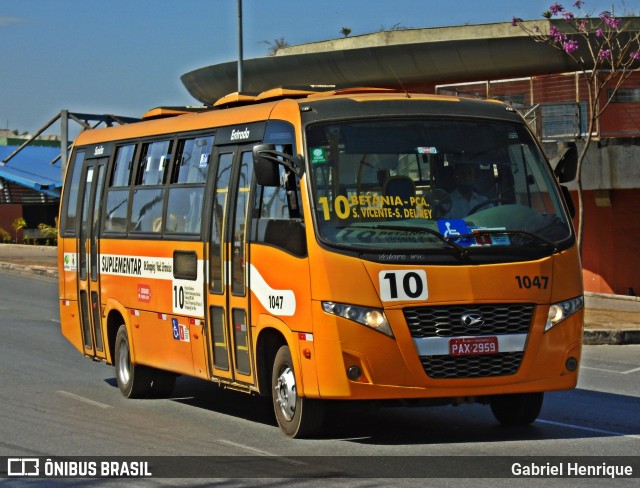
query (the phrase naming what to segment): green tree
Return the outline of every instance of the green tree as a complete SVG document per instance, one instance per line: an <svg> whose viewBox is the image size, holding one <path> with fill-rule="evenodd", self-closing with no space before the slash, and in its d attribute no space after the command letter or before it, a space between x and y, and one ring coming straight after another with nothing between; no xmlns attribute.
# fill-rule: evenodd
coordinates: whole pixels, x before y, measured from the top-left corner
<svg viewBox="0 0 640 488"><path fill-rule="evenodd" d="M512 25L519 27L531 37L534 41L550 45L572 61L577 71L586 82L588 89L587 97L588 111L586 137L579 153L576 180L578 192L578 246L581 251L584 232L584 211L582 169L589 147L592 141L597 121L605 111L623 83L640 64L640 32L637 28L633 29L629 20L625 21L609 11L603 11L596 18L584 10L584 1L579 0L572 3L577 13L569 11L557 2L553 3L542 15L548 21L543 25L534 25L519 18L513 18Z"/></svg>
<svg viewBox="0 0 640 488"><path fill-rule="evenodd" d="M18 234L19 230L26 228L27 224L24 218L20 217L14 220L11 224L15 232L15 242L18 243Z"/></svg>
<svg viewBox="0 0 640 488"><path fill-rule="evenodd" d="M0 242L6 243L10 242L11 238L11 236L7 231L2 228L0 228Z"/></svg>
<svg viewBox="0 0 640 488"><path fill-rule="evenodd" d="M352 31L350 28L346 27L342 27L341 31L340 32L344 37L348 37L351 33Z"/></svg>
<svg viewBox="0 0 640 488"><path fill-rule="evenodd" d="M47 244L49 244L50 240L55 243L57 240L58 229L57 228L57 218L56 221L56 225L52 226L44 223L39 223L38 228L40 231L41 235L47 239Z"/></svg>

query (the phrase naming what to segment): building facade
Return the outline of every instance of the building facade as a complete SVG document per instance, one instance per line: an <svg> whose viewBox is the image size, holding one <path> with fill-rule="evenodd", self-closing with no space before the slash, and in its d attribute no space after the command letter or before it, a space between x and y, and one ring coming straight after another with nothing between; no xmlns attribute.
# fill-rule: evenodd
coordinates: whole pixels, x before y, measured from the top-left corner
<svg viewBox="0 0 640 488"><path fill-rule="evenodd" d="M26 240L46 240L41 234L38 227L41 223L55 228L59 204L61 180L60 143L58 139L37 139L17 153L18 148L28 139L16 138L12 133L5 137L0 134L0 243L7 241L22 243ZM16 233L13 224L18 219L24 219L27 226Z"/></svg>

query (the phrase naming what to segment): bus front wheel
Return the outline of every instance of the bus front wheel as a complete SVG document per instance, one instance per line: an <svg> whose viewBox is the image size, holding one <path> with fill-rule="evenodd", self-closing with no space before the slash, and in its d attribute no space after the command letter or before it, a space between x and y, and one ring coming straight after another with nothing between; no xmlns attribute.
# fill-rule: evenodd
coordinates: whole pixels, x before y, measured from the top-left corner
<svg viewBox="0 0 640 488"><path fill-rule="evenodd" d="M495 417L502 425L511 426L518 426L527 425L535 421L541 410L544 396L543 392L534 393L499 395L492 398L490 402L491 410Z"/></svg>
<svg viewBox="0 0 640 488"><path fill-rule="evenodd" d="M322 425L324 410L323 401L304 398L298 395L291 353L289 347L285 345L277 351L273 365L272 382L272 395L275 414L279 427L287 436L295 438L307 437L317 432Z"/></svg>
<svg viewBox="0 0 640 488"><path fill-rule="evenodd" d="M136 365L131 362L130 348L128 335L126 325L122 324L119 328L116 336L115 345L115 364L117 383L120 390L123 395L128 398L144 398L148 396L152 388L153 377L151 369L141 365Z"/></svg>

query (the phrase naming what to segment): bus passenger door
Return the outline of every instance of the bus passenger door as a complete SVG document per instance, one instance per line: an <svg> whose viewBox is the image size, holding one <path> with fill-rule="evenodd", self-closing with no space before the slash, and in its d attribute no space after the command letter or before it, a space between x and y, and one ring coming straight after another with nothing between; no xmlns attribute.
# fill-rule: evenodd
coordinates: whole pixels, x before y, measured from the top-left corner
<svg viewBox="0 0 640 488"><path fill-rule="evenodd" d="M220 149L213 201L211 231L209 246L209 282L208 303L209 349L212 353L210 359L213 376L230 379L240 383L251 385L255 383L255 375L251 345L249 312L248 267L248 228L250 224L249 199L253 170L252 147L245 147L239 150Z"/></svg>
<svg viewBox="0 0 640 488"><path fill-rule="evenodd" d="M78 253L78 293L82 334L85 355L102 358L107 358L102 334L99 286L98 241L98 234L100 219L100 206L106 165L108 158L86 159L82 178L84 182L80 196L81 206Z"/></svg>

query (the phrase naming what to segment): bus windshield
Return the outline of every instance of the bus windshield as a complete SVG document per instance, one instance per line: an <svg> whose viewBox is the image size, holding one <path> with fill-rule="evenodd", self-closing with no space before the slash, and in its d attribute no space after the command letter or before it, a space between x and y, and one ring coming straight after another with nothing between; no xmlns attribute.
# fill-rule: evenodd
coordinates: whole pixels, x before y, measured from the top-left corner
<svg viewBox="0 0 640 488"><path fill-rule="evenodd" d="M383 119L313 124L306 129L308 158L312 176L312 190L320 240L326 244L362 252L408 252L435 253L439 250L460 251L471 255L481 248L483 254L500 254L508 247L546 249L551 253L570 241L572 230L549 166L525 126L514 122L478 119L442 118L438 119Z"/></svg>

